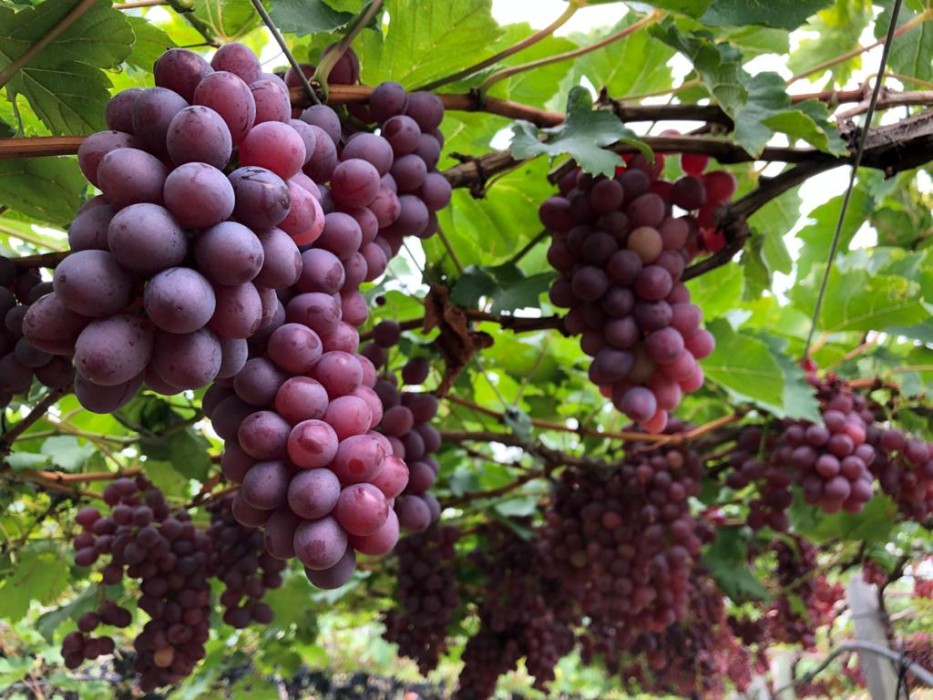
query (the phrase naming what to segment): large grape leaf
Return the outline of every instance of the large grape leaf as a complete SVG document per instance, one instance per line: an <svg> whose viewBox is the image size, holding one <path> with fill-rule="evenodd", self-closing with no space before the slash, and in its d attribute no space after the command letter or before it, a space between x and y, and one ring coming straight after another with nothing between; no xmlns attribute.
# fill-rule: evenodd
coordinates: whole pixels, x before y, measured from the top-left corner
<svg viewBox="0 0 933 700"><path fill-rule="evenodd" d="M176 471L187 478L199 480L205 480L209 472L211 463L208 451L209 444L203 436L190 429L187 429L173 433L168 437L161 437L141 440L140 444L143 452L151 459L168 461Z"/></svg>
<svg viewBox="0 0 933 700"><path fill-rule="evenodd" d="M131 53L125 59L127 64L145 71L151 71L156 60L168 49L177 46L167 33L142 17L126 16L133 30L135 39Z"/></svg>
<svg viewBox="0 0 933 700"><path fill-rule="evenodd" d="M388 0L385 4L390 20L384 35L374 32L366 32L360 37L356 47L362 64L363 81L371 85L390 79L409 87L414 87L454 72L475 62L485 55L489 45L495 41L501 30L491 14L491 0L448 0L444 2L435 2L428 0Z"/></svg>
<svg viewBox="0 0 933 700"><path fill-rule="evenodd" d="M812 386L807 382L805 374L801 366L789 353L789 343L786 339L778 337L767 331L761 331L754 335L771 349L772 356L781 368L784 375L784 390L782 404L779 411L773 412L780 417L806 420L817 422L821 420L818 400Z"/></svg>
<svg viewBox="0 0 933 700"><path fill-rule="evenodd" d="M7 87L11 100L18 94L24 95L39 118L53 133L87 133L104 127L103 113L109 94L110 81L102 70L119 65L129 54L134 41L134 34L125 16L107 3L101 2L94 5L53 41L30 59L24 67L13 76ZM35 7L17 12L0 6L0 68L6 67L55 27L77 4L71 0L48 0Z"/></svg>
<svg viewBox="0 0 933 700"><path fill-rule="evenodd" d="M573 61L570 74L573 85L577 85L584 76L598 89L604 88L612 98L623 99L628 95L652 92L669 87L672 83L671 71L668 62L675 53L672 48L643 31L637 31L621 41L614 42L600 50L583 55ZM618 31L636 21L637 17L630 15L613 28L579 38L580 45L590 44L604 36Z"/></svg>
<svg viewBox="0 0 933 700"><path fill-rule="evenodd" d="M553 191L547 180L547 164L542 161L526 164L520 169L496 180L482 199L475 199L464 189L454 190L450 206L438 212L441 228L462 265L497 265L507 261L542 229L537 215L538 205ZM429 260L442 260L448 254L439 238L435 236L423 243Z"/></svg>
<svg viewBox="0 0 933 700"><path fill-rule="evenodd" d="M888 68L894 72L927 81L933 80L933 23L927 15L927 19L895 39L892 45L888 59ZM890 24L892 3L887 0L885 9L879 17L875 25L875 34L879 39L885 35ZM919 7L911 9L908 2L901 10L898 17L898 25L901 26L907 22L915 19L921 10Z"/></svg>
<svg viewBox="0 0 933 700"><path fill-rule="evenodd" d="M714 0L647 0L644 2L639 2L639 4L652 6L659 9L677 12L696 18L700 17ZM619 2L621 0L588 0L586 4L591 5Z"/></svg>
<svg viewBox="0 0 933 700"><path fill-rule="evenodd" d="M846 153L846 146L830 123L828 108L813 101L792 105L783 79L777 73L766 71L751 75L742 67L743 57L736 47L727 42L717 42L711 33L705 31L683 32L672 21L651 27L652 34L677 50L692 62L702 82L719 105L735 121L735 138L740 145L753 155L760 153L775 132L785 133L792 140L802 139L820 150L835 154Z"/></svg>
<svg viewBox="0 0 933 700"><path fill-rule="evenodd" d="M730 43L715 41L712 34L708 32L683 32L672 22L665 22L650 28L651 34L679 52L692 62L700 78L718 104L733 118L748 101L748 91L746 87L741 53Z"/></svg>
<svg viewBox="0 0 933 700"><path fill-rule="evenodd" d="M35 221L64 226L70 222L81 205L87 184L74 159L60 158L0 159L0 203L33 218Z"/></svg>
<svg viewBox="0 0 933 700"><path fill-rule="evenodd" d="M707 328L716 337L716 347L713 353L700 363L707 378L722 387L736 400L751 402L773 411L782 411L785 384L784 373L765 343L749 334L733 330L726 319L717 319L708 324Z"/></svg>
<svg viewBox="0 0 933 700"><path fill-rule="evenodd" d="M861 33L873 19L872 4L869 0L857 0L855 1L837 2L831 7L821 11L809 19L800 38L798 47L787 58L788 68L795 74L800 73L859 48ZM860 66L862 56L860 52L850 59L836 63L828 69L838 83L845 83L852 74L853 69ZM821 79L825 73L822 71L812 74L813 79Z"/></svg>
<svg viewBox="0 0 933 700"><path fill-rule="evenodd" d="M757 299L765 289L770 289L773 273L778 272L789 274L793 268L793 262L783 238L793 227L798 219L801 200L796 188L770 201L749 218L748 223L753 235L745 248L741 262L744 268L746 284L745 297L749 299Z"/></svg>
<svg viewBox="0 0 933 700"><path fill-rule="evenodd" d="M36 621L36 629L49 644L53 641L56 629L63 623L70 620L75 620L84 613L96 610L99 604L100 590L97 585L91 584L81 594L68 603L43 614Z"/></svg>
<svg viewBox="0 0 933 700"><path fill-rule="evenodd" d="M746 58L750 59L762 54L787 54L790 50L790 32L785 30L753 25L737 27L724 27L719 32L723 39L738 47Z"/></svg>
<svg viewBox="0 0 933 700"><path fill-rule="evenodd" d="M715 0L701 18L701 22L709 26L726 25L740 26L754 24L791 30L803 24L809 16L832 4L833 0Z"/></svg>
<svg viewBox="0 0 933 700"><path fill-rule="evenodd" d="M325 0L326 4L335 10L340 12L359 13L367 3L367 0Z"/></svg>
<svg viewBox="0 0 933 700"><path fill-rule="evenodd" d="M813 524L811 531L804 531L818 541L837 540L865 543L880 543L888 541L895 524L897 508L890 498L882 494L875 494L871 501L867 504L862 512L855 514L842 512L831 515L822 514Z"/></svg>
<svg viewBox="0 0 933 700"><path fill-rule="evenodd" d="M5 619L13 623L19 621L28 611L31 601L35 600L41 603L49 603L67 587L69 576L68 568L62 565L61 553L49 551L45 548L33 551L29 549L21 550L17 565L12 571L0 584L0 619Z"/></svg>
<svg viewBox="0 0 933 700"><path fill-rule="evenodd" d="M322 0L276 0L270 6L270 14L276 26L283 32L295 34L300 36L322 32L332 32L344 26L355 17L351 12L340 12L334 9Z"/></svg>
<svg viewBox="0 0 933 700"><path fill-rule="evenodd" d="M749 565L747 542L742 528L730 526L717 528L715 538L703 555L703 560L720 589L734 602L740 602L752 599L765 601L771 597L767 590L756 577L754 571Z"/></svg>
<svg viewBox="0 0 933 700"><path fill-rule="evenodd" d="M518 73L494 84L488 93L492 96L542 107L561 90L562 80L567 73L567 63L559 62ZM484 75L501 67L518 65L577 48L577 44L566 38L551 36L504 60L493 69L488 69ZM528 24L507 25L497 45L497 49L511 46L532 33L532 29Z"/></svg>
<svg viewBox="0 0 933 700"><path fill-rule="evenodd" d="M547 290L554 277L554 273L543 273L527 277L513 262L490 268L472 267L466 270L452 287L450 297L455 304L468 308L476 307L481 298L485 297L492 302L491 313L509 312L528 307L539 308L539 296Z"/></svg>
<svg viewBox="0 0 933 700"><path fill-rule="evenodd" d="M93 446L88 443L81 444L77 438L69 435L50 436L44 440L40 448L41 454L50 456L56 469L67 472L77 472L93 455L98 454Z"/></svg>
<svg viewBox="0 0 933 700"><path fill-rule="evenodd" d="M708 319L714 319L725 315L735 308L737 300L742 297L744 285L744 277L740 266L731 264L716 268L707 273L694 278L688 281L687 285L691 293L692 302L703 310L704 316Z"/></svg>
<svg viewBox="0 0 933 700"><path fill-rule="evenodd" d="M818 322L818 330L828 333L851 331L886 330L893 327L903 329L930 319L931 312L920 297L920 284L903 277L890 275L873 275L863 268L850 269L843 271L834 266L830 271L823 304ZM804 311L812 311L812 293L805 289L819 287L821 271L815 271L805 284L800 285L789 293L793 301Z"/></svg>
<svg viewBox="0 0 933 700"><path fill-rule="evenodd" d="M835 229L838 222L844 195L838 195L818 206L808 216L813 221L798 232L796 237L802 241L803 245L797 261L798 277L802 279L808 276L812 269L825 266ZM875 199L867 188L859 184L852 190L839 237L837 251L847 251L852 239L874 209Z"/></svg>
<svg viewBox="0 0 933 700"><path fill-rule="evenodd" d="M568 99L567 117L563 125L542 131L547 135L547 141L540 141L536 126L520 120L512 129L511 151L516 158L525 159L545 154L551 157L567 155L575 159L583 171L610 176L622 162L621 156L604 148L619 141L627 141L635 144L639 143L635 134L621 123L612 112L592 109L591 98L586 88L576 87L569 92Z"/></svg>
<svg viewBox="0 0 933 700"><path fill-rule="evenodd" d="M195 19L203 24L210 35L225 40L239 39L260 24L260 18L250 2L242 0L194 0L194 9L192 14ZM277 0L270 5L275 6L281 0Z"/></svg>

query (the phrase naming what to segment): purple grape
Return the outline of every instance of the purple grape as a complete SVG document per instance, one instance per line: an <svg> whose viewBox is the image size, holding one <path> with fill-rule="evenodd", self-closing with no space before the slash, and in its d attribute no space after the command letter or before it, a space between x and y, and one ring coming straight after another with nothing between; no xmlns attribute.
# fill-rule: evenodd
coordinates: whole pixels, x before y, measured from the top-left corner
<svg viewBox="0 0 933 700"><path fill-rule="evenodd" d="M126 207L115 214L108 227L108 243L111 252L121 266L128 270L146 276L150 276L184 262L188 249L187 238L179 222L168 209L152 203L138 203Z"/></svg>
<svg viewBox="0 0 933 700"><path fill-rule="evenodd" d="M166 145L169 157L175 165L196 162L204 163L222 170L231 158L233 144L230 130L221 115L209 107L201 105L193 105L180 110L170 121L166 135Z"/></svg>
<svg viewBox="0 0 933 700"><path fill-rule="evenodd" d="M156 274L146 285L143 297L144 307L149 318L159 329L178 334L191 333L203 327L214 314L216 302L213 288L205 277L193 269L181 267L173 267Z"/></svg>
<svg viewBox="0 0 933 700"><path fill-rule="evenodd" d="M294 538L294 548L298 559L309 569L313 571L320 571L329 569L337 565L344 556L347 549L347 535L334 518L329 516L316 520L303 522L296 530Z"/></svg>
<svg viewBox="0 0 933 700"><path fill-rule="evenodd" d="M288 488L288 500L289 508L297 515L308 520L316 520L330 514L336 505L340 496L341 488L337 477L328 469L317 468L300 470L292 479Z"/></svg>
<svg viewBox="0 0 933 700"><path fill-rule="evenodd" d="M216 285L236 286L249 282L257 276L264 263L264 250L261 242L251 229L233 221L224 221L205 230L195 239L194 254L199 270L208 280Z"/></svg>
<svg viewBox="0 0 933 700"><path fill-rule="evenodd" d="M202 79L195 91L193 102L212 109L221 117L228 128L233 145L238 145L243 139L256 121L256 103L247 81L233 72L218 70ZM229 44L219 50L226 48Z"/></svg>
<svg viewBox="0 0 933 700"><path fill-rule="evenodd" d="M95 320L86 326L77 339L75 347L75 368L84 379L102 386L113 386L126 383L139 375L144 369L152 356L154 339L152 326L146 319L130 314L120 314Z"/></svg>

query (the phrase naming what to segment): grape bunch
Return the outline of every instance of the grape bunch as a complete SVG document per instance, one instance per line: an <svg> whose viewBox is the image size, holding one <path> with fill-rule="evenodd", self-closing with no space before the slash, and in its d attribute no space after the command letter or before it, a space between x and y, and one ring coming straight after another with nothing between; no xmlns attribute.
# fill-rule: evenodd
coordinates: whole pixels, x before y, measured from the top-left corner
<svg viewBox="0 0 933 700"><path fill-rule="evenodd" d="M643 631L627 635L618 641L619 648L615 655L604 660L608 667L627 681L634 681L643 692L689 697L720 698L727 696L728 680L740 691L744 691L752 681L749 654L730 628L722 592L710 577L698 573L692 589L689 616L660 632Z"/></svg>
<svg viewBox="0 0 933 700"><path fill-rule="evenodd" d="M670 412L679 406L683 392L697 391L705 379L697 361L714 351L714 337L701 327L702 317L682 280L685 267L713 235L712 213L723 206L735 191L735 179L725 171L703 172L708 160L684 156L681 163L686 174L674 183L658 179L664 158L658 155L653 166L637 155L612 178L594 177L576 168L559 181L559 194L544 201L538 210L541 221L554 234L546 258L559 275L548 293L554 306L569 309L564 319L564 330L579 337L582 350L592 358L588 375L615 407L649 432L663 432Z"/></svg>
<svg viewBox="0 0 933 700"><path fill-rule="evenodd" d="M277 559L299 558L311 582L322 588L336 588L346 582L355 570L357 553L378 557L392 550L399 537L399 519L393 507L409 482L409 469L392 440L376 429L387 420L385 434L402 435L409 430L402 411L384 411L381 398L374 390L378 377L373 363L359 352L359 327L367 320L368 308L359 286L381 275L405 235L430 236L437 226L433 213L450 199L450 186L434 169L442 140L433 134L444 115L440 99L426 93L408 93L391 83L376 87L367 106L381 133L362 131L349 134L332 108L320 104L303 111L301 119L316 136L317 149L303 172L317 183L324 225L316 240L299 245L301 264L296 281L280 290L270 323L247 341L247 360L231 379L219 379L204 397L203 407L225 445L222 467L227 479L241 486L230 507L238 522L249 527L263 526L266 550ZM417 413L424 423L437 408L430 398ZM401 500L427 511L430 500ZM399 513L415 510L403 505Z"/></svg>
<svg viewBox="0 0 933 700"><path fill-rule="evenodd" d="M579 602L583 614L589 618L587 629L590 642L584 648L584 659L596 654L611 655L618 636L636 631L660 632L687 615L690 600L692 572L703 542L710 539L712 531L690 513L689 499L697 494L703 465L695 452L679 448L661 448L642 452L629 451L629 457L622 463L597 475L566 470L555 490L542 531L545 575L560 582L565 598ZM674 422L668 430L682 427Z"/></svg>
<svg viewBox="0 0 933 700"><path fill-rule="evenodd" d="M830 584L824 575L816 573L818 550L814 544L800 536L791 536L785 540L775 540L771 546L777 560L775 572L777 584L782 592L771 605L766 616L769 622L769 637L777 643L800 644L810 649L816 642L816 630L834 619L834 605L845 596L841 584ZM799 611L801 604L805 609L805 614Z"/></svg>
<svg viewBox="0 0 933 700"><path fill-rule="evenodd" d="M294 284L300 272L299 245L307 245L321 236L324 223L317 185L301 171L315 154L317 133L306 124L292 119L288 90L281 78L263 73L258 60L246 46L231 43L219 49L210 62L188 49L169 49L154 63L155 87L126 89L112 98L105 113L109 130L90 135L79 148L78 163L86 178L103 193L87 202L69 227L70 254L55 269L52 292L33 303L24 320L24 334L38 348L52 354L74 355L76 396L85 408L111 413L130 399L142 385L165 395L205 386L216 378L232 378L247 359L246 339L270 322L278 305L275 290Z"/></svg>
<svg viewBox="0 0 933 700"><path fill-rule="evenodd" d="M43 282L37 270L33 269L20 270L9 258L0 256L0 318L4 319L0 330L0 407L8 405L14 395L27 392L35 376L44 386L54 389L65 388L73 379L73 369L67 357L42 350L24 337L24 319L31 304L51 290L51 283Z"/></svg>
<svg viewBox="0 0 933 700"><path fill-rule="evenodd" d="M388 351L399 342L401 330L395 321L382 321L373 328L373 341L362 348L362 354L371 360L380 374L374 388L382 403L383 417L378 430L386 435L392 446L394 454L404 459L409 471L408 485L396 500L395 508L402 529L418 532L439 519L441 508L436 498L428 492L437 478L440 463L432 456L441 446L441 434L429 423L436 415L439 402L433 393L398 389L399 377L388 368ZM420 356L409 358L400 373L401 380L408 386L423 384L431 370L428 358Z"/></svg>
<svg viewBox="0 0 933 700"><path fill-rule="evenodd" d="M871 473L868 468L875 457L875 450L866 440L868 426L874 421L864 396L854 393L844 381L831 374L822 382L812 373L808 373L808 381L815 387L820 404L822 424L804 424L797 422L787 426L778 441L775 457L798 470L800 483L806 502L818 505L824 512L833 513L842 510L852 513L860 512L873 495Z"/></svg>
<svg viewBox="0 0 933 700"><path fill-rule="evenodd" d="M917 577L914 581L914 596L920 598L933 599L933 579L925 579Z"/></svg>
<svg viewBox="0 0 933 700"><path fill-rule="evenodd" d="M492 696L499 676L515 668L522 657L529 674L534 677L534 688L546 691L549 683L555 679L554 668L559 660L573 649L575 641L572 624L580 622L570 600L562 598L559 583L542 574L538 544L521 538L511 529L500 524L484 528L485 544L473 552L474 563L484 580L484 594L479 604L478 615L481 628L467 643L463 653L464 664L454 698L458 700L481 700Z"/></svg>
<svg viewBox="0 0 933 700"><path fill-rule="evenodd" d="M237 521L231 510L232 497L225 497L207 506L212 519L206 533L210 543L210 554L207 565L209 575L223 582L224 590L219 599L224 609L223 622L241 630L254 622L266 624L272 621L274 614L271 608L261 600L266 591L278 588L282 582L281 572L286 568L286 562L273 557L265 551L263 536L259 530L245 527Z"/></svg>
<svg viewBox="0 0 933 700"><path fill-rule="evenodd" d="M889 581L888 572L876 561L870 558L862 559L862 564L861 573L863 581L869 584L875 585L882 589Z"/></svg>
<svg viewBox="0 0 933 700"><path fill-rule="evenodd" d="M731 471L726 475L725 483L730 489L741 490L755 483L759 495L749 500L748 525L756 531L768 526L777 531L786 531L790 525L787 512L793 501L792 486L794 482L794 475L783 462L778 462L772 458L780 426L769 424L762 426L752 425L744 426L738 436L736 445L726 458Z"/></svg>
<svg viewBox="0 0 933 700"><path fill-rule="evenodd" d="M741 640L746 647L767 645L769 642L769 627L767 619L763 617L755 619L748 617L729 616L728 623L734 635Z"/></svg>
<svg viewBox="0 0 933 700"><path fill-rule="evenodd" d="M755 483L760 494L749 502L748 525L756 530L768 526L777 531L786 531L789 526L787 511L793 501L792 485L799 484L807 502L819 506L824 512L833 513L843 510L853 513L860 512L873 495L871 464L875 464L877 449L867 440L874 426L874 418L867 399L853 391L844 381L831 374L820 381L813 372L808 377L819 401L821 422L770 419L762 426L751 424L743 427L727 460L730 471L725 480L726 486L739 490Z"/></svg>
<svg viewBox="0 0 933 700"><path fill-rule="evenodd" d="M186 510L172 513L162 493L141 477L116 479L104 489L102 497L111 510L106 516L94 507L83 508L75 518L83 531L74 537L75 565L92 566L100 560L109 560L100 569L104 585L117 585L126 578L138 580L141 594L137 606L151 617L134 641L136 656L133 669L139 674L140 687L145 691L174 683L191 673L195 664L205 656L204 646L208 638L211 594L207 571L210 548L209 537L195 528ZM85 614L78 621L78 630L63 639L62 653L69 668L77 668L82 662L113 651L113 638L108 636L88 636L101 624L123 627L130 625L129 612L110 601L105 601L97 612Z"/></svg>
<svg viewBox="0 0 933 700"><path fill-rule="evenodd" d="M904 516L921 523L933 516L933 444L914 438L896 429L873 426L868 432L868 443L874 447L876 458L869 466L878 481L881 490L893 499Z"/></svg>
<svg viewBox="0 0 933 700"><path fill-rule="evenodd" d="M93 633L101 624L121 629L127 627L132 623L132 615L129 610L110 600L106 600L94 611L82 614L77 621L78 630L68 633L62 640L61 651L66 667L73 670L77 668L86 660L94 660L101 656L112 654L115 650L115 642L112 636L105 634L94 636Z"/></svg>
<svg viewBox="0 0 933 700"><path fill-rule="evenodd" d="M903 636L900 641L904 656L919 667L926 669L933 668L933 634L922 632L915 632ZM910 673L905 675L905 681L909 688L913 689L922 690L929 687Z"/></svg>
<svg viewBox="0 0 933 700"><path fill-rule="evenodd" d="M440 656L447 648L447 630L461 602L458 590L455 546L460 534L458 528L437 526L403 537L396 548L398 564L395 595L398 608L388 611L384 617L385 630L383 636L387 640L398 645L400 654L415 660L423 676L436 668Z"/></svg>

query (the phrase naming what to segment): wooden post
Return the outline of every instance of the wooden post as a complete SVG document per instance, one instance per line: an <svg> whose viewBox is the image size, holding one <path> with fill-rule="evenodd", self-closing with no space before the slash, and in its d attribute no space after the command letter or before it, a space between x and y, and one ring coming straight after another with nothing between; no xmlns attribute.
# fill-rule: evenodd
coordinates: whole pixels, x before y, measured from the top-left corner
<svg viewBox="0 0 933 700"><path fill-rule="evenodd" d="M859 570L853 572L846 591L846 598L855 626L855 635L857 640L876 644L885 648L889 648L885 627L878 601L878 590L877 585L866 583ZM894 699L897 685L897 676L890 661L876 654L861 652L859 656L860 665L865 675L872 700L889 700Z"/></svg>
<svg viewBox="0 0 933 700"><path fill-rule="evenodd" d="M770 654L770 663L773 686L780 690L774 694L774 700L795 700L796 696L794 684L794 674L795 652L789 650L778 650Z"/></svg>

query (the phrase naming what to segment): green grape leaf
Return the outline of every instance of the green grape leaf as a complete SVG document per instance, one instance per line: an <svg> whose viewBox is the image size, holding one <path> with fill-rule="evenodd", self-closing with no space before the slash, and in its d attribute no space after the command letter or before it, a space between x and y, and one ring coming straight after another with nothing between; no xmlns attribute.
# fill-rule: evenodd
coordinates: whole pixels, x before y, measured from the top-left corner
<svg viewBox="0 0 933 700"><path fill-rule="evenodd" d="M805 374L799 363L788 354L789 341L762 330L754 335L767 345L771 351L773 357L783 371L785 380L783 398L781 406L771 412L777 417L806 420L817 422L822 420L817 397L811 385L807 382Z"/></svg>
<svg viewBox="0 0 933 700"><path fill-rule="evenodd" d="M194 0L194 9L191 14L194 19L203 23L210 34L224 40L233 40L244 36L261 23L261 19L250 2L242 0ZM270 6L274 7L282 0L276 0Z"/></svg>
<svg viewBox="0 0 933 700"><path fill-rule="evenodd" d="M528 277L514 264L509 263L492 268L481 268L473 266L467 269L451 289L450 299L457 305L469 308L477 307L480 298L485 297L492 301L492 314L528 307L539 307L539 295L547 290L553 278L553 274L545 273Z"/></svg>
<svg viewBox="0 0 933 700"><path fill-rule="evenodd" d="M639 4L644 5L648 5L659 9L681 13L694 18L699 18L714 0L640 0ZM587 0L587 5L605 4L617 2L621 0Z"/></svg>
<svg viewBox="0 0 933 700"><path fill-rule="evenodd" d="M463 188L454 189L450 206L438 212L440 227L461 265L495 266L507 262L542 229L537 213L540 203L552 193L553 189L546 179L548 167L544 160L530 162L502 177L498 178L481 199L476 199ZM445 246L437 235L423 242L429 260L443 260L450 256Z"/></svg>
<svg viewBox="0 0 933 700"><path fill-rule="evenodd" d="M670 87L672 83L671 71L668 62L675 53L672 48L642 30L629 35L624 41L614 42L600 50L588 53L575 59L570 69L573 86L580 83L580 78L585 77L598 89L605 88L608 94L617 98L656 91ZM611 33L617 32L636 21L637 17L631 15L610 29L577 38L579 44L587 45Z"/></svg>
<svg viewBox="0 0 933 700"><path fill-rule="evenodd" d="M144 466L146 478L162 491L167 498L180 498L189 495L189 486L188 482L172 462L164 460L150 458L145 461Z"/></svg>
<svg viewBox="0 0 933 700"><path fill-rule="evenodd" d="M673 22L668 21L650 28L650 33L679 52L692 62L700 78L718 104L733 118L748 101L748 91L745 85L746 80L742 66L742 56L734 46L725 42L715 42L713 35L708 32L681 32Z"/></svg>
<svg viewBox="0 0 933 700"><path fill-rule="evenodd" d="M44 440L40 448L41 454L49 456L57 469L67 472L77 472L96 452L93 446L87 443L81 444L75 436L53 436Z"/></svg>
<svg viewBox="0 0 933 700"><path fill-rule="evenodd" d="M838 195L816 207L807 217L814 220L799 231L796 236L803 244L797 262L799 279L805 279L814 268L821 269L825 266L834 232L838 222L844 195ZM865 185L857 184L850 196L838 242L838 250L843 251L847 249L853 237L875 209L876 201Z"/></svg>
<svg viewBox="0 0 933 700"><path fill-rule="evenodd" d="M701 18L701 22L709 26L730 25L736 26L753 25L761 25L790 30L795 29L805 22L808 17L832 4L833 0L739 0L715 0Z"/></svg>
<svg viewBox="0 0 933 700"><path fill-rule="evenodd" d="M562 62L552 64L521 72L493 84L489 92L490 96L543 107L554 95L562 95L562 79L567 75L567 65ZM470 79L470 84L476 86L486 76L502 67L522 64L578 48L578 45L566 38L549 36L517 54L510 57ZM527 23L504 26L504 31L495 48L499 50L512 46L534 32Z"/></svg>
<svg viewBox="0 0 933 700"><path fill-rule="evenodd" d="M522 497L513 498L495 503L494 508L498 514L506 517L519 518L532 516L537 512L539 505L540 495L534 494L530 494Z"/></svg>
<svg viewBox="0 0 933 700"><path fill-rule="evenodd" d="M167 49L175 47L176 43L171 39L167 33L142 17L128 16L126 18L132 28L135 38L131 52L126 58L126 63L141 70L151 72L155 62Z"/></svg>
<svg viewBox="0 0 933 700"><path fill-rule="evenodd" d="M725 319L717 319L708 324L707 328L716 337L716 348L710 356L700 363L708 380L720 386L739 401L749 401L771 410L782 407L785 383L784 373L765 343L749 334L734 331Z"/></svg>
<svg viewBox="0 0 933 700"><path fill-rule="evenodd" d="M897 507L885 494L876 493L861 512L856 514L842 512L819 518L814 528L813 536L821 540L840 539L846 541L872 543L888 541L896 519Z"/></svg>
<svg viewBox="0 0 933 700"><path fill-rule="evenodd" d="M931 317L931 309L923 303L920 294L920 285L916 282L899 276L887 275L873 275L864 269L840 270L834 266L830 271L823 303L818 321L818 330L827 333L850 331L887 330L895 326L901 331L909 331L910 326L928 321ZM791 299L804 311L812 311L811 294L795 287L790 293ZM821 271L815 271L806 283L797 287L814 289L819 286Z"/></svg>
<svg viewBox="0 0 933 700"><path fill-rule="evenodd" d="M62 565L62 558L59 553L47 551L37 552L27 549L21 551L16 566L0 584L0 618L5 619L12 623L17 622L25 616L32 600L42 603L48 603L55 599L67 587L69 579L69 568Z"/></svg>
<svg viewBox="0 0 933 700"><path fill-rule="evenodd" d="M717 42L711 33L705 31L683 32L672 22L668 21L650 28L652 34L674 48L691 61L704 85L720 106L734 120L736 141L752 155L759 155L775 132L786 133L791 140L801 139L821 150L836 154L847 152L845 145L829 121L829 114L827 108L812 104L792 105L783 78L775 72L763 71L751 76L744 68L741 52L729 42Z"/></svg>
<svg viewBox="0 0 933 700"><path fill-rule="evenodd" d="M354 18L354 14L335 10L327 3L322 0L276 0L270 6L270 14L276 26L283 32L301 36L319 33L329 33L347 25Z"/></svg>
<svg viewBox="0 0 933 700"><path fill-rule="evenodd" d="M385 34L367 31L358 38L356 48L361 62L363 82L374 85L390 79L412 88L457 71L481 58L502 31L491 14L491 0L454 0L427 3L416 0L388 0L385 4L390 20Z"/></svg>
<svg viewBox="0 0 933 700"><path fill-rule="evenodd" d="M749 218L748 222L752 235L745 248L741 263L745 271L745 299L757 299L765 289L770 289L773 273L778 272L789 274L793 268L793 262L784 240L784 235L793 228L799 216L800 197L796 188L770 201Z"/></svg>
<svg viewBox="0 0 933 700"><path fill-rule="evenodd" d="M720 589L735 603L749 600L767 600L771 597L765 587L756 577L748 562L747 545L741 528L733 526L717 528L715 538L703 555L703 560Z"/></svg>
<svg viewBox="0 0 933 700"><path fill-rule="evenodd" d="M546 141L539 140L537 127L521 120L512 129L511 153L517 158L525 159L544 154L553 157L567 155L575 159L586 172L610 176L622 161L621 156L604 148L620 141L635 144L641 143L633 132L622 124L616 116L609 111L592 109L590 93L584 88L576 86L568 94L567 120L560 126L542 130L547 137Z"/></svg>
<svg viewBox="0 0 933 700"><path fill-rule="evenodd" d="M819 150L835 155L845 155L849 150L847 144L840 136L831 122L828 107L822 102L815 100L806 100L795 104L793 108L776 113L763 119L762 123L780 133L786 134L790 139L800 139L812 145Z"/></svg>
<svg viewBox="0 0 933 700"><path fill-rule="evenodd" d="M79 595L70 602L43 614L36 621L35 628L49 644L53 642L55 632L61 624L69 620L75 620L84 613L94 610L98 607L98 598L99 590L96 585L90 585Z"/></svg>
<svg viewBox="0 0 933 700"><path fill-rule="evenodd" d="M736 300L742 297L744 285L744 277L742 268L737 265L725 265L690 280L686 283L691 293L692 302L703 310L704 315L708 320L724 316L735 308Z"/></svg>
<svg viewBox="0 0 933 700"><path fill-rule="evenodd" d="M210 457L208 453L209 443L204 437L190 429L175 431L167 437L157 436L141 436L140 445L143 452L151 459L165 461L171 464L174 470L186 478L204 481L209 473L211 464Z"/></svg>
<svg viewBox="0 0 933 700"><path fill-rule="evenodd" d="M335 10L342 13L347 13L358 14L363 8L367 4L367 0L325 0L326 4Z"/></svg>
<svg viewBox="0 0 933 700"><path fill-rule="evenodd" d="M35 663L34 659L27 657L0 658L0 687L4 687L9 688L29 674L34 668Z"/></svg>
<svg viewBox="0 0 933 700"><path fill-rule="evenodd" d="M20 452L14 451L5 457L4 462L8 467L14 471L29 470L50 466L52 461L50 456L33 452Z"/></svg>
<svg viewBox="0 0 933 700"><path fill-rule="evenodd" d="M928 18L923 22L898 36L891 47L887 65L888 69L894 72L927 81L933 80L933 23ZM875 24L875 36L880 39L886 35L890 23L893 4L890 0L879 3L885 7ZM915 19L922 10L919 2L916 9L911 9L908 4L899 11L898 20L899 27Z"/></svg>
<svg viewBox="0 0 933 700"><path fill-rule="evenodd" d="M118 66L130 53L135 37L126 16L106 3L100 2L85 12L69 27L28 61L13 77L8 84L10 98L23 94L36 114L53 133L88 133L104 127L104 108L109 98L110 81L102 70ZM37 6L17 12L0 6L0 68L6 67L55 27L77 4L71 0L47 0Z"/></svg>
<svg viewBox="0 0 933 700"><path fill-rule="evenodd" d="M821 11L809 19L805 26L797 48L788 57L787 66L795 74L802 73L856 49L860 46L860 37L863 31L873 19L871 2L837 2L831 7ZM856 52L851 59L837 63L827 69L839 84L844 84L851 76L853 69L861 65L861 52ZM813 79L821 79L825 74L824 70L812 73Z"/></svg>

